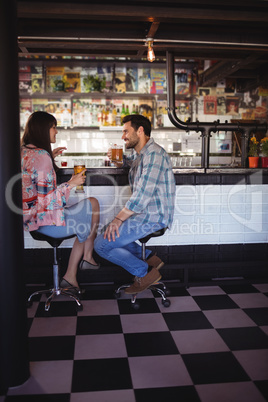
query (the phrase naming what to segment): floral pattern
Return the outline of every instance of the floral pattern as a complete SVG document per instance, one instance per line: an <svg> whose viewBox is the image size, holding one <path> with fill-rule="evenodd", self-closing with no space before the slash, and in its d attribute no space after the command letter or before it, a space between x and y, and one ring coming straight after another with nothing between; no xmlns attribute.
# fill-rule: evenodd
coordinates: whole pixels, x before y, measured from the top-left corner
<svg viewBox="0 0 268 402"><path fill-rule="evenodd" d="M47 151L30 146L22 147L21 156L22 184L23 209L24 227L25 231L30 231L35 230L42 226L48 225L65 226L65 215L64 210L70 194L70 187L68 183L64 183L57 187L56 180L56 175L51 158Z"/></svg>

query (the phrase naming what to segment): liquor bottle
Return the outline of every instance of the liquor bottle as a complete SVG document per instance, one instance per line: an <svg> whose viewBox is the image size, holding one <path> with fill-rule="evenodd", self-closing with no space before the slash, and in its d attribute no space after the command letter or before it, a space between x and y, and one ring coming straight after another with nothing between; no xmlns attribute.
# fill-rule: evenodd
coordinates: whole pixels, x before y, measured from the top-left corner
<svg viewBox="0 0 268 402"><path fill-rule="evenodd" d="M121 126L121 116L119 108L117 108L116 122L116 126Z"/></svg>
<svg viewBox="0 0 268 402"><path fill-rule="evenodd" d="M78 102L74 100L73 103L73 126L80 126L80 119L79 104ZM56 116L58 123L57 125L62 125L60 124L59 123L58 116L57 118ZM57 115L57 111L56 109L56 113Z"/></svg>
<svg viewBox="0 0 268 402"><path fill-rule="evenodd" d="M59 127L63 125L62 122L62 114L59 103L58 102L55 113L55 117L57 121L57 126L59 126Z"/></svg>
<svg viewBox="0 0 268 402"><path fill-rule="evenodd" d="M113 125L113 114L112 105L109 107L108 105L108 125L111 126Z"/></svg>
<svg viewBox="0 0 268 402"><path fill-rule="evenodd" d="M91 103L87 103L86 105L87 107L85 115L86 115L86 125L88 126L92 126L92 120L93 118L92 113L93 115L92 110L92 105Z"/></svg>
<svg viewBox="0 0 268 402"><path fill-rule="evenodd" d="M102 122L102 114L101 105L98 106L97 119L97 125L100 126L101 126Z"/></svg>
<svg viewBox="0 0 268 402"><path fill-rule="evenodd" d="M136 114L136 111L135 104L133 104L132 109L131 115L132 114Z"/></svg>
<svg viewBox="0 0 268 402"><path fill-rule="evenodd" d="M136 107L136 114L139 114L139 108L137 104Z"/></svg>
<svg viewBox="0 0 268 402"><path fill-rule="evenodd" d="M80 126L85 126L85 104L81 102L79 110L80 116Z"/></svg>
<svg viewBox="0 0 268 402"><path fill-rule="evenodd" d="M112 114L112 126L116 126L116 122L117 112L115 104L113 107Z"/></svg>
<svg viewBox="0 0 268 402"><path fill-rule="evenodd" d="M129 112L129 108L127 104L126 107L126 115L127 115L131 114Z"/></svg>
<svg viewBox="0 0 268 402"><path fill-rule="evenodd" d="M71 126L71 113L69 109L68 108L67 104L64 105L64 110L62 112L62 123L63 127L65 127L66 128Z"/></svg>
<svg viewBox="0 0 268 402"><path fill-rule="evenodd" d="M122 106L121 115L121 126L123 123L123 121L122 121L126 114L125 106L123 102Z"/></svg>
<svg viewBox="0 0 268 402"><path fill-rule="evenodd" d="M97 108L96 104L94 102L93 106L92 115L92 126L97 126L98 124Z"/></svg>
<svg viewBox="0 0 268 402"><path fill-rule="evenodd" d="M106 108L104 106L103 111L103 124L104 126L108 126L109 124L109 108L107 105Z"/></svg>
<svg viewBox="0 0 268 402"><path fill-rule="evenodd" d="M150 108L148 108L147 118L149 119L152 124L152 117L153 117L152 113L152 109Z"/></svg>

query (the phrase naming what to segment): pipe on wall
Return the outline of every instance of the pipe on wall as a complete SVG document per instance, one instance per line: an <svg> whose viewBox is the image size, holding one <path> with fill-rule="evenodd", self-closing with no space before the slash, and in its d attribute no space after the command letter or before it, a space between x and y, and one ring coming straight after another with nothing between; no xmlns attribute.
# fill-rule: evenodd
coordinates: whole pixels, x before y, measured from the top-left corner
<svg viewBox="0 0 268 402"><path fill-rule="evenodd" d="M209 168L209 161L210 139L212 132L223 131L232 131L241 132L241 147L242 151L241 160L241 167L246 167L248 144L250 134L257 131L266 132L267 130L267 123L258 124L254 123L230 123L226 122L221 124L219 120L212 122L198 122L200 121L192 122L190 121L184 122L178 118L176 114L175 99L174 70L174 53L167 51L166 54L167 82L167 108L169 119L174 126L182 130L200 132L201 134L201 168Z"/></svg>

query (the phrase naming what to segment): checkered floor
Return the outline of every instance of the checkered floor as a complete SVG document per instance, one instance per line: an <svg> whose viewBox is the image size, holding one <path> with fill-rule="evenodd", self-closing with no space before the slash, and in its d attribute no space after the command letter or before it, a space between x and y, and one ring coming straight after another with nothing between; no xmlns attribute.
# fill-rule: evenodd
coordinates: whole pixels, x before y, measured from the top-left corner
<svg viewBox="0 0 268 402"><path fill-rule="evenodd" d="M83 299L83 311L77 312L75 303L61 297L51 305L51 316L44 315L44 299L34 302L29 311L29 337L31 378L22 386L8 391L5 401L68 402L146 402L150 401L229 402L262 402L268 399L268 283L231 284L226 281L226 285L191 287L187 289L175 284L170 285L170 296L171 304L169 308L162 306L161 299L147 290L139 298L141 306L137 312L130 305L130 297L123 294L121 299L115 300L112 286L88 286Z"/></svg>

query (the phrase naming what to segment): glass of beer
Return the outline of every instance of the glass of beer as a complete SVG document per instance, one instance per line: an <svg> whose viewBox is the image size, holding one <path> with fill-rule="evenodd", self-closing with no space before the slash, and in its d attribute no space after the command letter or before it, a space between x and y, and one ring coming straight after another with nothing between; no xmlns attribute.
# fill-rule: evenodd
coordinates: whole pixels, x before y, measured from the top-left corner
<svg viewBox="0 0 268 402"><path fill-rule="evenodd" d="M74 163L74 173L75 175L79 173L85 169L85 161L81 160L75 160ZM77 185L75 192L78 193L83 193L85 192L83 186L84 185L79 185L78 187ZM84 174L82 175L85 175L85 171Z"/></svg>
<svg viewBox="0 0 268 402"><path fill-rule="evenodd" d="M111 148L111 161L117 164L123 165L123 146L121 145L113 144Z"/></svg>

